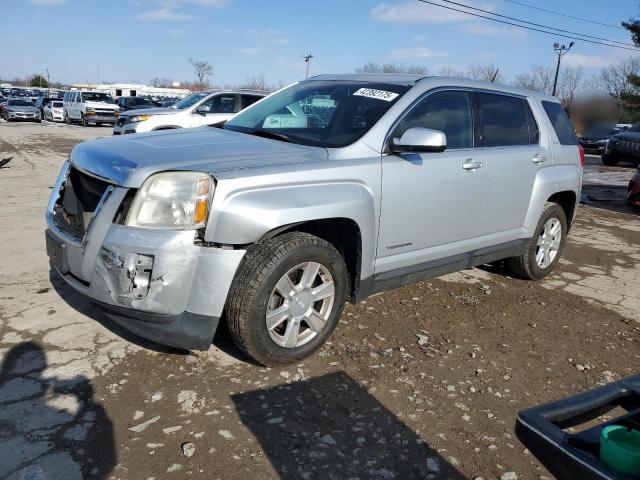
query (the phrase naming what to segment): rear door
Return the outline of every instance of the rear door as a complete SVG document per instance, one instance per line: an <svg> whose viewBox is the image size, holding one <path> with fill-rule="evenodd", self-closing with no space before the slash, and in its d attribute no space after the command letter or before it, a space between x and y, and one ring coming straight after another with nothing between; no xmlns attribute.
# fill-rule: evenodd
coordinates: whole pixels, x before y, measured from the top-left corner
<svg viewBox="0 0 640 480"><path fill-rule="evenodd" d="M538 126L531 111L528 100L524 97L499 93L475 92L477 119L477 139L486 157L487 174L487 186L482 219L479 226L479 235L492 235L495 243L521 238L534 184L538 170L552 164L551 160L548 156L548 147L541 146Z"/></svg>

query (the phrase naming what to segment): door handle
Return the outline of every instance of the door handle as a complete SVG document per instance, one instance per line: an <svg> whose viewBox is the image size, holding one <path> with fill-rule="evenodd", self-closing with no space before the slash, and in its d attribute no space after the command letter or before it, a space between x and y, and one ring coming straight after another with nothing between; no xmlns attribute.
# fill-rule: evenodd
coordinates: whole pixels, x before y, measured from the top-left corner
<svg viewBox="0 0 640 480"><path fill-rule="evenodd" d="M476 161L472 159L468 159L462 164L462 168L468 171L476 170L482 167L482 162Z"/></svg>
<svg viewBox="0 0 640 480"><path fill-rule="evenodd" d="M542 163L546 161L546 156L540 154L536 154L532 157L531 161L538 164Z"/></svg>

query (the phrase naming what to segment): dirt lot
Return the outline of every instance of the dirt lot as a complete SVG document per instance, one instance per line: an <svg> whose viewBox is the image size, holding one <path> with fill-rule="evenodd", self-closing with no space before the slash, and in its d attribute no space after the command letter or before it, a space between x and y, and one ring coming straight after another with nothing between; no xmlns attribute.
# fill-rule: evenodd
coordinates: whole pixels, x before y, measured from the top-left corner
<svg viewBox="0 0 640 480"><path fill-rule="evenodd" d="M512 279L500 270L474 269L379 295L356 306L348 306L330 344L311 360L289 368L269 369L253 366L232 347L221 330L210 351L196 356L151 345L118 329L54 276L50 277L44 246L44 208L57 171L75 142L111 133L109 128L0 123L0 158L13 158L0 172L0 365L0 478L66 479L87 478L140 479L190 478L325 479L502 478L536 479L550 476L514 437L513 428L516 411L637 373L640 358L640 216L623 206L621 185L632 176L631 165L603 169L593 157L585 173L585 200L593 206L582 206L559 268L550 279L536 283Z"/></svg>

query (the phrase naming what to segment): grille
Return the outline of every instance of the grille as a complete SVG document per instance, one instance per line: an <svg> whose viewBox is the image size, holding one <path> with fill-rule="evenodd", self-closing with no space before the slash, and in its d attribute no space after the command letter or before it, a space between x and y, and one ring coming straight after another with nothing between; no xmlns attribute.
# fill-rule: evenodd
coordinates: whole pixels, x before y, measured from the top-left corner
<svg viewBox="0 0 640 480"><path fill-rule="evenodd" d="M61 229L78 239L83 237L92 215L110 184L85 174L76 169L71 167L66 181L60 192L60 196L54 207L54 221Z"/></svg>
<svg viewBox="0 0 640 480"><path fill-rule="evenodd" d="M98 114L105 115L112 115L116 112L114 110L102 109L98 109L100 108L96 109L95 108L95 112Z"/></svg>

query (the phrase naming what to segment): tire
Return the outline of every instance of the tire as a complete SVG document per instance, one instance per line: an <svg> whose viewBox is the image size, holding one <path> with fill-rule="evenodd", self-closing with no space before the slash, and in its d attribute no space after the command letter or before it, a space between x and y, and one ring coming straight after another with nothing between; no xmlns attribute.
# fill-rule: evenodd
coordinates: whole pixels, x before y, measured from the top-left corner
<svg viewBox="0 0 640 480"><path fill-rule="evenodd" d="M88 127L89 125L88 121L87 121L85 116L82 112L81 115L81 125L84 127Z"/></svg>
<svg viewBox="0 0 640 480"><path fill-rule="evenodd" d="M63 119L65 124L70 125L71 123L71 121L69 117L67 112L65 110L63 115L64 119Z"/></svg>
<svg viewBox="0 0 640 480"><path fill-rule="evenodd" d="M266 366L284 365L298 362L311 355L321 347L337 325L346 301L349 284L349 275L342 256L331 243L307 233L291 232L256 244L249 249L236 274L229 296L225 312L227 325L233 341L240 349L257 362ZM319 269L306 290L288 289L295 293L289 297L290 303L279 293L282 289L276 288L292 270L300 267L300 278L288 277L293 282L302 284L303 268L319 264ZM275 327L268 331L266 317L268 308L272 311L285 308L285 314L295 315L308 308L307 312L323 312L325 321L318 323L318 316L311 315L315 321L307 324L304 320L298 324L290 316L278 323L274 322ZM329 276L333 281L333 297L314 302L310 292L318 287L316 282L330 287ZM287 346L276 342L294 338L288 334L290 325L296 332L295 339L299 344ZM279 297L283 301L277 306ZM291 286L291 281L283 283ZM315 329L310 327L315 322Z"/></svg>
<svg viewBox="0 0 640 480"><path fill-rule="evenodd" d="M566 215L562 207L555 203L548 202L545 205L533 236L525 252L520 256L509 258L506 263L510 271L515 275L522 278L532 280L538 280L544 278L552 272L562 253L565 244L566 236L568 231ZM555 254L549 263L545 265L540 265L537 259L538 247L538 243L548 222L555 219L561 226L559 243L556 247Z"/></svg>
<svg viewBox="0 0 640 480"><path fill-rule="evenodd" d="M610 154L603 153L601 157L602 162L604 165L611 166L616 166L621 160L621 158L617 155L609 153Z"/></svg>

